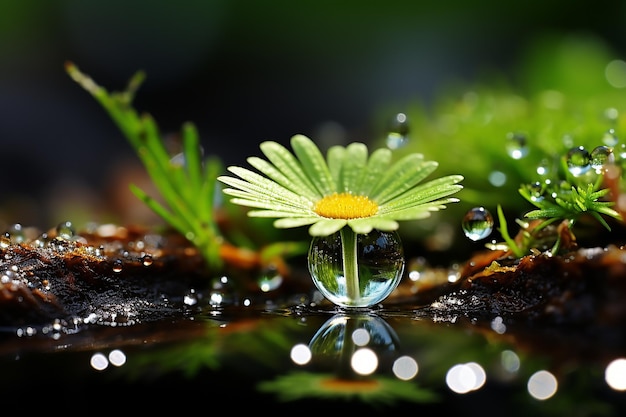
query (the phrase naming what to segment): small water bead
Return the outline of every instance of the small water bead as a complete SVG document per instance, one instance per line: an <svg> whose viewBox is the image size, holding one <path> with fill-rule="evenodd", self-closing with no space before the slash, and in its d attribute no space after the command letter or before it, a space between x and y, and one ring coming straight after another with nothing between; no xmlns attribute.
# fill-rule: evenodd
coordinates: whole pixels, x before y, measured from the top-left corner
<svg viewBox="0 0 626 417"><path fill-rule="evenodd" d="M583 146L579 146L569 150L566 157L566 161L569 172L575 177L579 177L587 173L591 168L591 155Z"/></svg>
<svg viewBox="0 0 626 417"><path fill-rule="evenodd" d="M622 143L620 144L619 144L615 147L613 149L614 160L615 164L623 170L626 170L626 144Z"/></svg>
<svg viewBox="0 0 626 417"><path fill-rule="evenodd" d="M485 238L489 236L493 230L494 224L494 220L492 215L485 207L474 207L466 213L462 221L462 228L466 236L472 240L477 241Z"/></svg>
<svg viewBox="0 0 626 417"><path fill-rule="evenodd" d="M391 123L390 129L387 135L386 143L388 147L393 150L398 149L404 146L408 143L408 137L409 129L408 120L406 114L402 113L397 113L394 117Z"/></svg>
<svg viewBox="0 0 626 417"><path fill-rule="evenodd" d="M339 231L331 236L313 237L308 255L308 265L314 284L323 296L338 306L347 307L368 307L376 305L388 297L398 285L402 277L405 264L404 253L400 238L397 232L385 232L374 230L368 234L357 234L357 254L359 281L359 295L355 298L349 297L347 284L343 268L342 245Z"/></svg>
<svg viewBox="0 0 626 417"><path fill-rule="evenodd" d="M142 264L147 267L147 266L151 266L153 263L153 259L152 255L148 254L146 254L141 257Z"/></svg>
<svg viewBox="0 0 626 417"><path fill-rule="evenodd" d="M259 288L264 292L268 292L273 291L277 289L282 285L283 281L283 277L275 266L270 265L261 271L258 281Z"/></svg>
<svg viewBox="0 0 626 417"><path fill-rule="evenodd" d="M615 108L611 107L604 110L604 116L609 122L613 122L613 123L617 121L619 116L619 111Z"/></svg>
<svg viewBox="0 0 626 417"><path fill-rule="evenodd" d="M574 139L572 135L570 134L564 134L562 138L563 145L568 149L574 147Z"/></svg>
<svg viewBox="0 0 626 417"><path fill-rule="evenodd" d="M490 184L496 187L501 187L505 185L507 180L507 176L504 172L495 170L490 173L488 177L488 182L489 180Z"/></svg>
<svg viewBox="0 0 626 417"><path fill-rule="evenodd" d="M69 240L73 238L75 234L75 231L73 226L71 222L69 221L64 221L66 222L59 223L56 228L56 232L57 236L58 237L65 240Z"/></svg>
<svg viewBox="0 0 626 417"><path fill-rule="evenodd" d="M536 169L537 174L543 177L549 176L552 171L553 171L551 162L549 159L545 158L540 161L540 162Z"/></svg>
<svg viewBox="0 0 626 417"><path fill-rule="evenodd" d="M506 137L506 150L509 156L514 159L519 159L523 158L528 155L529 151L527 140L527 135L523 133L519 132L509 132Z"/></svg>
<svg viewBox="0 0 626 417"><path fill-rule="evenodd" d="M598 146L593 149L590 155L591 159L591 167L595 169L598 174L603 172L607 164L610 164L614 162L614 158L613 153L611 148L606 146Z"/></svg>
<svg viewBox="0 0 626 417"><path fill-rule="evenodd" d="M230 305L234 305L236 297L235 296L235 289L233 284L227 276L222 276L213 280L208 296L208 303L211 307L216 308Z"/></svg>
<svg viewBox="0 0 626 417"><path fill-rule="evenodd" d="M6 249L10 246L11 242L11 237L10 233L6 232L1 236L0 237L0 249Z"/></svg>
<svg viewBox="0 0 626 417"><path fill-rule="evenodd" d="M602 138L602 142L607 146L612 147L618 144L618 137L614 129L612 128L605 132Z"/></svg>
<svg viewBox="0 0 626 417"><path fill-rule="evenodd" d="M21 224L17 223L15 224L14 224L9 227L7 232L9 233L11 237L11 241L14 243L20 243L24 242L26 238L26 234Z"/></svg>
<svg viewBox="0 0 626 417"><path fill-rule="evenodd" d="M113 264L112 268L113 272L118 273L120 273L123 269L123 261L119 259L117 259L113 261Z"/></svg>
<svg viewBox="0 0 626 417"><path fill-rule="evenodd" d="M534 183L527 185L531 198L534 202L538 202L544 200L545 196L544 197L545 188L541 182L534 182Z"/></svg>
<svg viewBox="0 0 626 417"><path fill-rule="evenodd" d="M198 294L196 293L195 289L190 289L185 295L183 299L183 302L185 305L192 306L197 304L199 300Z"/></svg>

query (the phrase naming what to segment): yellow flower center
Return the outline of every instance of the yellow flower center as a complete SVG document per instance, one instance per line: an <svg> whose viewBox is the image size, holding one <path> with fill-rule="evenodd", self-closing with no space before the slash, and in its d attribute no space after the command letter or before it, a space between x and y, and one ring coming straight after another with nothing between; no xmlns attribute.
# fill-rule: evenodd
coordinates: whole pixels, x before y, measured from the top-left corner
<svg viewBox="0 0 626 417"><path fill-rule="evenodd" d="M317 202L314 208L315 213L323 217L335 219L349 219L370 217L376 214L378 210L378 205L365 196L355 195L344 193L339 194L335 193L323 198Z"/></svg>

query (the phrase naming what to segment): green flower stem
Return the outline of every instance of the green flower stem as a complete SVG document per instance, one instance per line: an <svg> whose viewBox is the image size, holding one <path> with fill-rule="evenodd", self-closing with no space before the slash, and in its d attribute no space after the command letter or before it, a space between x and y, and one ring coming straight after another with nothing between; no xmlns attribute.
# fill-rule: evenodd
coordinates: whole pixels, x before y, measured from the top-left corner
<svg viewBox="0 0 626 417"><path fill-rule="evenodd" d="M358 272L357 249L357 234L348 226L341 228L340 233L342 248L343 267L345 280L346 280L347 296L349 300L358 300L360 297L359 276Z"/></svg>

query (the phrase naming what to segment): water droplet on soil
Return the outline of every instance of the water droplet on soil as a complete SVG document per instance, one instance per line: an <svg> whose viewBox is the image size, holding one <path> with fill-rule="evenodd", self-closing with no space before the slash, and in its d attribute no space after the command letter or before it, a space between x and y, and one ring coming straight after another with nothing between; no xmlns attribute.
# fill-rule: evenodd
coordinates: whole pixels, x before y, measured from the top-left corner
<svg viewBox="0 0 626 417"><path fill-rule="evenodd" d="M389 296L397 286L401 280L405 264L404 253L400 238L397 232L385 232L374 230L368 234L357 234L357 252L359 283L359 291L358 298L349 297L343 264L341 239L339 232L329 236L313 238L308 255L308 266L314 283L318 289L325 297L336 305L348 307L368 307L373 306L381 302Z"/></svg>

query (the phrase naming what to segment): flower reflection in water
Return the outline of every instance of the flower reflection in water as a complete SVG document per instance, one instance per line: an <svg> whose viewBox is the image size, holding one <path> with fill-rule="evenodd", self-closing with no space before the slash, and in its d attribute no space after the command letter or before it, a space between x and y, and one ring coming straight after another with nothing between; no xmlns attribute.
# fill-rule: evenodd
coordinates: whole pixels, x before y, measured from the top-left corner
<svg viewBox="0 0 626 417"><path fill-rule="evenodd" d="M431 390L421 388L413 382L407 382L418 374L418 363L411 357L399 354L399 340L393 328L384 320L376 315L364 313L354 313L350 314L338 313L326 321L314 335L308 345L298 344L291 349L291 358L294 363L308 369L279 377L273 381L267 381L258 386L261 391L276 393L282 400L293 400L309 397L329 398L333 397L350 398L354 397L370 403L392 403L399 400L415 402L433 402L438 399Z"/></svg>

